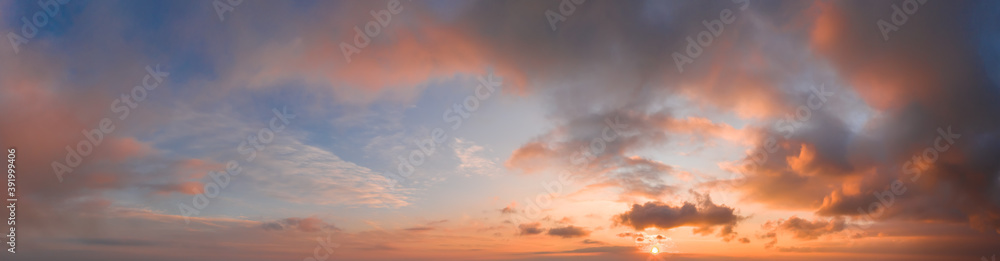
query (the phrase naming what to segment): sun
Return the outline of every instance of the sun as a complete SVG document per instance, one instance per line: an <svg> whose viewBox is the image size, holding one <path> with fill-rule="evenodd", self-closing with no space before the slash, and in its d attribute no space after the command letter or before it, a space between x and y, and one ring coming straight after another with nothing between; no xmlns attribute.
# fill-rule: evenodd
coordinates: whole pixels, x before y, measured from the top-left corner
<svg viewBox="0 0 1000 261"><path fill-rule="evenodd" d="M653 254L657 254L659 251L660 250L656 247L652 247L654 248L651 248L650 253Z"/></svg>

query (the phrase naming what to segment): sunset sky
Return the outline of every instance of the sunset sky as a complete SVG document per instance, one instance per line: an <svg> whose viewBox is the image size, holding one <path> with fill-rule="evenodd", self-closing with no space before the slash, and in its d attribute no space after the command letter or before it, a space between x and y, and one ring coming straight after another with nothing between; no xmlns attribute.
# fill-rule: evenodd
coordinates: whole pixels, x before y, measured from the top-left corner
<svg viewBox="0 0 1000 261"><path fill-rule="evenodd" d="M303 260L987 260L1000 253L1000 1L893 0L881 1L583 1L262 1L244 0L154 1L0 0L0 149L15 159L4 199L16 225L4 221L4 251L0 260Z"/></svg>

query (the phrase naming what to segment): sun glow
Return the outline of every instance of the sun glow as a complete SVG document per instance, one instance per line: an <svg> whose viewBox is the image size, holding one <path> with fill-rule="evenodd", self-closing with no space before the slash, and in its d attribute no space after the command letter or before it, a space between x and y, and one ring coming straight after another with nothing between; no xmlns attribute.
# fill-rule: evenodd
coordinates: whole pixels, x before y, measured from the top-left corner
<svg viewBox="0 0 1000 261"><path fill-rule="evenodd" d="M659 251L660 250L656 247L652 247L654 248L651 248L650 253L653 254L657 254Z"/></svg>

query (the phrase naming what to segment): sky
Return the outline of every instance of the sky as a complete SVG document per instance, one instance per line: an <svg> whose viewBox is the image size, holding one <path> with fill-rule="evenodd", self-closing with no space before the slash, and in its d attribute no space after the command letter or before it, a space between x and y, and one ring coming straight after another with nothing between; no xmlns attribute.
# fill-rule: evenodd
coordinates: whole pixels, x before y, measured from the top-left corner
<svg viewBox="0 0 1000 261"><path fill-rule="evenodd" d="M598 1L262 1L244 0L156 1L0 0L0 143L9 159L2 260L614 260L995 260L1000 243L1000 2L920 0L854 1Z"/></svg>

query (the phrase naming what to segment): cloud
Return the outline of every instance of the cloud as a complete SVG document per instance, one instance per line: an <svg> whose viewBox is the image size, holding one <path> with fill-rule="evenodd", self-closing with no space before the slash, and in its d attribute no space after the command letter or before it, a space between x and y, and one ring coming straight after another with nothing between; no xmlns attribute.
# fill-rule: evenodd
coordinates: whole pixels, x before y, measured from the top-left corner
<svg viewBox="0 0 1000 261"><path fill-rule="evenodd" d="M685 202L679 206L672 206L665 203L656 201L643 204L635 204L627 211L616 216L614 221L618 224L629 226L637 231L649 228L669 229L684 226L694 226L696 233L709 233L719 226L724 227L719 236L728 236L732 233L732 227L745 218L736 214L734 208L714 204L709 197L695 194L698 199L696 203Z"/></svg>
<svg viewBox="0 0 1000 261"><path fill-rule="evenodd" d="M421 226L417 227L412 227L404 229L404 230L409 231L419 232L420 231L427 231L434 230L434 228L433 227L425 226Z"/></svg>
<svg viewBox="0 0 1000 261"><path fill-rule="evenodd" d="M261 153L261 157L268 157L247 172L260 174L258 175L248 175L263 192L290 202L324 205L360 205L392 208L404 206L409 204L406 190L395 186L387 186L389 179L369 169L344 160L331 152L290 139L278 140Z"/></svg>
<svg viewBox="0 0 1000 261"><path fill-rule="evenodd" d="M570 225L571 226L552 228L548 230L548 235L556 236L564 238L568 238L583 237L587 236L591 233L583 228Z"/></svg>
<svg viewBox="0 0 1000 261"><path fill-rule="evenodd" d="M117 246L130 246L134 247L141 246L151 246L155 245L154 242L149 241L135 240L108 239L100 238L80 238L78 239L72 240L72 242L87 245Z"/></svg>
<svg viewBox="0 0 1000 261"><path fill-rule="evenodd" d="M499 169L496 165L495 160L486 158L482 154L487 149L472 142L457 138L452 146L456 155L459 160L459 165L456 170L463 174L464 172L467 177L470 173L478 175L489 175L498 173Z"/></svg>
<svg viewBox="0 0 1000 261"><path fill-rule="evenodd" d="M997 47L965 48L992 36L976 29L986 25L974 21L968 13L979 13L995 4L967 3L942 5L921 5L918 14L905 24L905 29L891 32L887 40L871 22L889 18L893 11L890 4L873 9L869 6L847 2L813 2L795 18L812 27L809 42L812 49L831 63L851 89L860 99L859 105L874 111L875 115L847 117L849 110L833 107L840 117L822 116L809 122L815 127L805 128L774 154L765 166L752 172L744 189L755 199L805 210L813 210L816 214L829 217L845 216L876 221L903 220L920 220L930 222L962 223L984 231L1000 231L1000 200L994 192L1000 183L972 181L996 181L1000 176L1000 165L984 160L1000 155L1000 141L994 138L1000 131L1000 123L984 116L1000 112L994 100L999 96L994 78L983 69L981 53L992 53ZM904 165L933 145L940 128L950 128L963 136L935 161L920 169L921 177L914 182L914 171ZM860 213L858 209L868 210L878 199L873 194L883 192L897 179L906 185L905 200L897 196L892 205L875 217ZM952 30L947 28L970 25L973 30ZM861 120L861 128L849 127L850 123ZM929 55L919 55L922 50L937 50Z"/></svg>
<svg viewBox="0 0 1000 261"><path fill-rule="evenodd" d="M786 219L782 219L766 222L762 227L778 232L784 232L791 233L794 238L802 240L815 240L824 235L833 234L838 233L845 230L848 225L843 218L832 218L828 220L819 220L809 221L795 216Z"/></svg>
<svg viewBox="0 0 1000 261"><path fill-rule="evenodd" d="M317 232L323 230L328 230L339 231L340 229L330 224L328 224L322 220L314 217L301 218L293 217L267 222L262 222L259 226L265 230L273 230L277 231L286 230L297 230L303 232Z"/></svg>
<svg viewBox="0 0 1000 261"><path fill-rule="evenodd" d="M158 193L163 194L167 194L175 192L183 194L192 195L200 194L204 192L204 184L197 182L181 182L183 183L171 184L165 184L149 185Z"/></svg>
<svg viewBox="0 0 1000 261"><path fill-rule="evenodd" d="M642 196L655 199L665 195L672 194L677 189L673 186L667 185L662 177L668 176L674 174L674 168L661 162L644 158L633 156L634 157L623 158L621 164L614 171L618 173L609 183L612 183L623 189L623 195Z"/></svg>
<svg viewBox="0 0 1000 261"><path fill-rule="evenodd" d="M694 226L699 234L718 232L726 241L735 238L736 208L699 201L672 206L658 201L684 188L670 179L680 169L667 147L711 146L718 142L761 147L768 137L781 137L766 163L746 171L745 184L734 187L743 201L774 209L811 212L821 218L811 221L794 217L774 225L798 240L815 241L835 233L842 220L873 218L856 210L869 208L894 181L912 178L904 164L934 145L937 129L950 126L963 137L935 160L920 167L921 179L906 183L907 192L872 220L879 231L901 223L911 227L905 243L852 244L857 248L801 246L779 249L802 252L917 251L963 256L988 247L1000 229L1000 138L996 31L996 2L929 2L885 40L874 21L891 18L891 3L837 2L754 2L680 75L670 55L685 48L684 38L705 28L701 22L737 5L730 1L670 3L589 1L553 33L542 15L558 1L465 2L443 11L438 5L404 4L406 10L348 65L336 46L353 38L353 26L371 19L368 11L383 3L355 2L286 3L278 2L246 2L220 23L209 6L168 3L138 6L109 2L72 2L16 55L11 48L0 48L0 111L12 112L0 118L0 139L18 146L22 173L41 173L18 177L25 207L19 212L36 235L103 232L91 246L115 245L110 236L132 236L112 222L125 220L147 232L178 231L172 227L146 226L177 221L177 216L155 211L121 210L123 204L142 204L173 211L177 198L200 192L207 171L220 169L220 162L241 158L232 151L241 136L256 130L246 114L264 96L268 104L303 92L319 101L303 105L326 109L327 100L360 112L381 101L409 105L437 80L495 70L511 85L511 93L545 103L544 115L553 128L522 144L503 165L510 169L533 174L555 169L600 181L592 187L609 188L638 203L617 218L633 227ZM259 161L238 183L250 191L228 190L224 199L238 201L247 194L294 204L399 208L415 201L407 191L389 185L365 160L336 153L320 137L340 136L319 132L292 136L268 147L268 161ZM73 146L108 113L108 105L142 76L142 65L157 63L176 69L168 85L158 89L61 184L52 174L51 161L65 159L65 146ZM209 234L229 236L268 250L273 242L252 241L276 230L301 231L284 219L259 226L253 221L199 217L193 230L230 229ZM771 127L807 102L808 86L829 85L838 95L790 135ZM205 246L177 243L209 233L193 233L173 242L148 240L165 247L122 259L139 259L161 253L167 259L185 259L176 248L198 250ZM0 12L10 32L19 32L17 17L38 11L38 5L6 3ZM621 118L629 130L589 156L580 154L606 135L607 121ZM474 144L455 149L465 171L494 166L478 159L483 151ZM371 249L396 249L398 235L387 235L390 245L366 242ZM245 251L242 257L276 256L267 251ZM529 235L546 231L538 225L528 228ZM215 210L220 215L236 215L228 208ZM928 235L958 243L943 244ZM714 153L710 160L730 160ZM962 227L990 232L979 235ZM313 244L304 239L290 244ZM340 119L369 116L343 115Z"/></svg>
<svg viewBox="0 0 1000 261"><path fill-rule="evenodd" d="M519 235L532 235L539 234L545 231L545 229L541 228L541 224L536 222L537 223L521 224L518 227L519 231Z"/></svg>
<svg viewBox="0 0 1000 261"><path fill-rule="evenodd" d="M411 227L403 229L403 231L416 232L429 231L437 229L437 226L444 223L448 222L448 220L438 220L436 221L428 222L424 225Z"/></svg>

